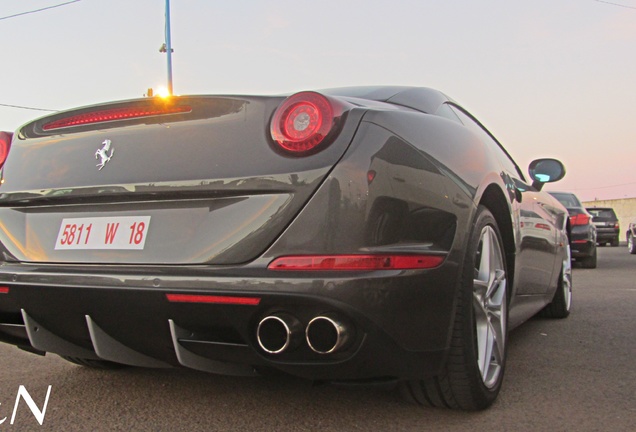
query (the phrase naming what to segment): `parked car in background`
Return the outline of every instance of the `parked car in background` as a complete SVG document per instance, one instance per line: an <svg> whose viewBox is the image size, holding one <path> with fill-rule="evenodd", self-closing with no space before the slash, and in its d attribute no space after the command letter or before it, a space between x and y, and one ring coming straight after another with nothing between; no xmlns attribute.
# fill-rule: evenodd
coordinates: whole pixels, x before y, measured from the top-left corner
<svg viewBox="0 0 636 432"><path fill-rule="evenodd" d="M570 216L571 234L571 246L572 258L581 263L584 268L596 268L597 264L597 229L592 220L592 215L585 209L576 195L568 192L548 192L553 196L568 210Z"/></svg>
<svg viewBox="0 0 636 432"><path fill-rule="evenodd" d="M593 217L592 221L597 230L597 242L599 245L603 245L607 243L615 247L619 245L619 238L620 224L615 212L612 208L606 207L591 207L593 208L585 208Z"/></svg>
<svg viewBox="0 0 636 432"><path fill-rule="evenodd" d="M636 219L629 224L628 229L626 235L627 244L630 254L636 254Z"/></svg>

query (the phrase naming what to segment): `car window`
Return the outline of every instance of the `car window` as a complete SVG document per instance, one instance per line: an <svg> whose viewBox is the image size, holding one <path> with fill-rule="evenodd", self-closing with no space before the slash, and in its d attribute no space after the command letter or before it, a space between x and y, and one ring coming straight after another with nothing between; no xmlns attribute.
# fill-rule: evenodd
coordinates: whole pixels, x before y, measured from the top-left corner
<svg viewBox="0 0 636 432"><path fill-rule="evenodd" d="M486 145L493 150L502 166L508 173L525 181L525 179L521 171L509 155L497 140L493 138L491 134L476 120L462 109L456 106L447 105L459 118L463 124L477 134Z"/></svg>
<svg viewBox="0 0 636 432"><path fill-rule="evenodd" d="M554 196L561 204L567 208L578 207L582 207L582 205L576 196L573 194L566 193L550 192L550 194Z"/></svg>
<svg viewBox="0 0 636 432"><path fill-rule="evenodd" d="M617 218L613 209L603 209L591 208L587 208L587 211L593 215L595 217L611 219L615 219Z"/></svg>

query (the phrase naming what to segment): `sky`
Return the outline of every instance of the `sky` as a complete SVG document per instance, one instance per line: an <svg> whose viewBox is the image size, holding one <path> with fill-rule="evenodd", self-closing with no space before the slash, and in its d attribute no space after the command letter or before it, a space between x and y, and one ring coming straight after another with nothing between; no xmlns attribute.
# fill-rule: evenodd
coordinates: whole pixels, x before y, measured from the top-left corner
<svg viewBox="0 0 636 432"><path fill-rule="evenodd" d="M545 189L575 192L582 200L636 198L636 0L294 0L171 0L174 94L282 94L305 90L360 85L397 85L431 87L443 91L475 115L503 144L524 172L534 158L556 157L566 165L567 177ZM84 0L38 12L2 19L8 16L57 5L70 0L0 0L0 130L13 131L22 124L48 112L12 107L16 106L53 110L144 96L148 88L158 89L167 83L166 54L159 53L165 30L165 0Z"/></svg>

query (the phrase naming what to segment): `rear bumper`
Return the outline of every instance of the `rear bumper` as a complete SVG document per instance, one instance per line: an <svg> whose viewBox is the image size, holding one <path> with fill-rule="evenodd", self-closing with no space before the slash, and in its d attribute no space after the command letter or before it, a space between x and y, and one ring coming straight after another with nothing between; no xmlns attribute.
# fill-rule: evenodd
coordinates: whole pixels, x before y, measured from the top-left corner
<svg viewBox="0 0 636 432"><path fill-rule="evenodd" d="M615 229L612 228L608 229L598 228L597 226L597 242L602 243L619 239L619 231Z"/></svg>
<svg viewBox="0 0 636 432"><path fill-rule="evenodd" d="M573 258L584 258L592 256L596 248L597 234L596 229L592 226L586 225L572 226L571 239L571 253Z"/></svg>
<svg viewBox="0 0 636 432"><path fill-rule="evenodd" d="M76 357L102 359L144 367L187 367L220 374L251 375L255 370L272 368L294 375L317 380L335 380L381 378L417 379L436 374L444 361L453 314L454 272L450 265L423 271L388 271L324 278L298 277L256 269L213 276L204 269L181 269L136 268L134 274L113 268L107 273L94 266L91 271L61 267L46 268L5 264L0 267L0 283L9 291L0 293L0 341L34 350ZM277 354L268 354L257 344L256 329L263 317L280 312L291 314L302 324L302 340L296 349ZM323 314L337 316L349 326L351 343L331 355L312 352L304 338L304 331L310 319ZM170 302L166 294L191 294L258 298L258 304L219 304Z"/></svg>
<svg viewBox="0 0 636 432"><path fill-rule="evenodd" d="M588 241L577 243L573 242L571 246L571 254L573 258L584 258L592 256L594 252L596 246L595 242Z"/></svg>

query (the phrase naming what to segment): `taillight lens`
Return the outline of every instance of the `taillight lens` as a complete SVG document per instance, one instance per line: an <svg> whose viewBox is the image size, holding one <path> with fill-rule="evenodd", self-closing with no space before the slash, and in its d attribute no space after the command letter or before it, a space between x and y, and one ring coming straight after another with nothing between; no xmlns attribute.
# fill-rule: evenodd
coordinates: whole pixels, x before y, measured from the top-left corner
<svg viewBox="0 0 636 432"><path fill-rule="evenodd" d="M7 158L10 148L12 140L13 134L9 132L0 132L0 168L3 166Z"/></svg>
<svg viewBox="0 0 636 432"><path fill-rule="evenodd" d="M282 149L293 154L302 155L316 149L322 143L326 143L326 137L335 130L339 118L344 111L345 105L341 104L318 93L312 92L300 92L289 97L279 106L274 114L270 128L270 132L273 139Z"/></svg>
<svg viewBox="0 0 636 432"><path fill-rule="evenodd" d="M269 264L268 269L280 271L356 271L389 270L426 269L439 266L444 260L445 256L440 255L324 255L317 256L289 256L277 258Z"/></svg>
<svg viewBox="0 0 636 432"><path fill-rule="evenodd" d="M184 106L146 107L140 107L136 106L115 108L88 112L63 118L45 124L41 127L45 131L64 128L105 122L155 116L174 114L187 113L192 111L192 107L183 105Z"/></svg>
<svg viewBox="0 0 636 432"><path fill-rule="evenodd" d="M589 224L590 220L590 216L582 213L570 217L570 222L571 226L584 225L585 225Z"/></svg>

